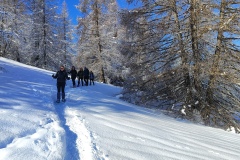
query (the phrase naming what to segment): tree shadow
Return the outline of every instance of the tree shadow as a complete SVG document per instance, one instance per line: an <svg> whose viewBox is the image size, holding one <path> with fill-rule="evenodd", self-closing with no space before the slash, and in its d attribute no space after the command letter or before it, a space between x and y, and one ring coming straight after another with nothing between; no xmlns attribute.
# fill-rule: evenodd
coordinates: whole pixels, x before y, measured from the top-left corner
<svg viewBox="0 0 240 160"><path fill-rule="evenodd" d="M66 104L62 102L58 103L60 104L55 104L55 108L58 116L60 120L60 125L65 131L65 136L66 134L65 141L66 153L64 159L67 160L71 159L78 160L80 159L79 154L79 152L76 146L77 146L76 142L77 138L77 135L72 131L71 130L67 124L66 125L66 121L65 114Z"/></svg>

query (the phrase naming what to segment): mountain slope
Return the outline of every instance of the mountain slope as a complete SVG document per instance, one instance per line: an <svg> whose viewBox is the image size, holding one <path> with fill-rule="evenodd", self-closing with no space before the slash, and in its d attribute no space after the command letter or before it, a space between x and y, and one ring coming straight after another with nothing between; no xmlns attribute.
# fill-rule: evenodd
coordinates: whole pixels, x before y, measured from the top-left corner
<svg viewBox="0 0 240 160"><path fill-rule="evenodd" d="M105 84L97 83L93 86L87 86L71 88L71 81L67 81L66 92L67 102L58 104L54 103L56 96L56 80L51 78L52 72L21 64L4 58L0 58L0 66L6 69L0 72L0 155L0 160L15 160L30 159L41 160L45 159L52 160L70 159L93 160L159 160L164 159L177 160L195 160L199 159L210 160L217 159L236 160L240 159L240 140L239 135L221 130L174 119L157 112L130 104L118 99L116 96L121 93L121 88Z"/></svg>

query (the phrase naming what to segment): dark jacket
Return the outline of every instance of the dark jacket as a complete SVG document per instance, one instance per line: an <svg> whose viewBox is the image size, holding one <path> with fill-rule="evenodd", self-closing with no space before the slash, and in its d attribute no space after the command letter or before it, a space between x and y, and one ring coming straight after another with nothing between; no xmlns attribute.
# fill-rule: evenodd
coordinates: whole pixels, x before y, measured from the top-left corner
<svg viewBox="0 0 240 160"><path fill-rule="evenodd" d="M72 69L69 73L71 74L71 78L74 79L76 79L77 75L77 71L74 69Z"/></svg>
<svg viewBox="0 0 240 160"><path fill-rule="evenodd" d="M89 79L89 72L88 68L85 67L84 70L84 74L83 72L84 78L85 79Z"/></svg>
<svg viewBox="0 0 240 160"><path fill-rule="evenodd" d="M94 76L93 72L90 72L89 76L90 80L94 80Z"/></svg>
<svg viewBox="0 0 240 160"><path fill-rule="evenodd" d="M54 75L51 76L55 79L57 79L57 82L67 82L65 81L71 79L69 78L67 72L65 70L61 71L62 70L59 71Z"/></svg>
<svg viewBox="0 0 240 160"><path fill-rule="evenodd" d="M83 70L79 70L77 74L78 78L81 79L83 78Z"/></svg>

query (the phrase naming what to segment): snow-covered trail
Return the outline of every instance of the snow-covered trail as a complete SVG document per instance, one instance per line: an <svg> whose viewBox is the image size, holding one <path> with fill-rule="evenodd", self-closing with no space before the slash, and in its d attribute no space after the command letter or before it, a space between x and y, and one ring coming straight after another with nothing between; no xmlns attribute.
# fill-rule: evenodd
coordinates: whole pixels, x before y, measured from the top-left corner
<svg viewBox="0 0 240 160"><path fill-rule="evenodd" d="M76 93L80 91L76 88L71 88L69 84L66 88L66 97L67 101L65 103L55 104L56 111L59 118L61 122L61 126L64 128L66 136L66 154L64 159L66 160L70 159L77 160L93 160L93 155L94 149L92 146L90 134L86 127L84 123L84 119L82 119L80 114L77 114L72 108L71 110L71 106L80 106L81 102L79 99L79 96L76 96Z"/></svg>
<svg viewBox="0 0 240 160"><path fill-rule="evenodd" d="M76 148L74 152L73 149L67 149L67 153L66 158L67 160L75 152L75 154L78 153L81 160L107 160L108 158L104 153L99 150L99 148L94 141L96 137L89 127L81 110L85 110L85 104L86 100L89 101L98 101L98 98L94 96L100 93L101 95L102 83L100 88L95 86L88 86L73 88L70 87L71 85L68 86L67 100L65 103L56 105L56 110L59 116L62 123L65 124L65 132L75 134L75 136L71 135L67 135L66 137L76 137L69 145L75 146ZM111 86L109 89L109 85L106 85L105 91L102 96L107 96L104 94L116 95L120 93L120 88L114 91L115 92L111 91ZM72 159L78 159L77 155ZM92 96L88 95L92 93ZM67 140L67 146L69 142ZM73 152L72 154L67 154L69 153ZM94 84L99 84L98 82Z"/></svg>
<svg viewBox="0 0 240 160"><path fill-rule="evenodd" d="M52 73L45 70L39 69L9 60L0 57L0 65L5 69L0 74L1 77L0 82L0 160L44 159L54 160L61 159L64 155L64 143L61 142L65 139L64 130L59 125L59 120L52 102L51 95L51 89L53 81L49 78Z"/></svg>
<svg viewBox="0 0 240 160"><path fill-rule="evenodd" d="M66 88L67 102L58 104L54 103L56 96L56 81L51 76L52 72L21 64L4 58L0 58L0 67L4 67L5 71L0 71L0 160L21 160L25 159L44 160L154 160L240 160L240 140L239 135L219 129L212 128L168 117L156 111L129 104L117 98L117 95L121 92L121 88L105 84L97 83L93 86L88 86L71 88L71 81L68 81Z"/></svg>
<svg viewBox="0 0 240 160"><path fill-rule="evenodd" d="M97 159L100 160L126 160L130 159L141 160L151 160L172 159L191 160L201 159L208 160L217 159L228 160L226 159L236 160L240 159L239 151L240 147L236 141L240 142L239 135L231 134L222 130L199 125L189 124L188 122L178 121L156 112L123 102L114 96L118 94L120 90L112 90L111 86L102 84L98 84L93 86L74 88L69 91L69 100L66 104L65 116L69 127L77 136L77 147L80 154L81 160Z"/></svg>
<svg viewBox="0 0 240 160"><path fill-rule="evenodd" d="M50 72L2 58L0 58L0 65L5 69L0 72L1 76L0 83L0 136L0 160L12 160L33 159L40 160L44 159L53 160L61 160L66 159L79 160L104 159L97 155L97 150L92 141L93 136L85 125L85 119L80 116L82 115L71 108L81 106L81 97L77 92L83 92L82 88L71 88L71 81L67 81L66 94L67 102L58 104L55 103L57 90L56 87L56 80L50 76L55 72Z"/></svg>

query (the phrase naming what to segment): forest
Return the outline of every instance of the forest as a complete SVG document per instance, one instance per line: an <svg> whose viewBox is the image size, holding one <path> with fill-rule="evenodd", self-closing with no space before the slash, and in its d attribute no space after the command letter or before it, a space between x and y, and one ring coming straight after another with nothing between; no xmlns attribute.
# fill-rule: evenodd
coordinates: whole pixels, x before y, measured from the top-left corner
<svg viewBox="0 0 240 160"><path fill-rule="evenodd" d="M121 9L116 0L81 0L76 8L81 12L77 20L77 25L72 25L68 12L68 7L65 1L61 4L56 0L0 0L0 56L15 60L22 63L49 70L56 71L61 64L70 69L73 64L77 68L87 66L95 73L97 81L123 87L123 99L131 103L140 105L144 107L159 109L170 116L187 119L197 123L201 123L208 126L234 130L236 134L240 132L240 25L240 0L234 0L126 0L129 4L138 3L133 9Z"/></svg>

